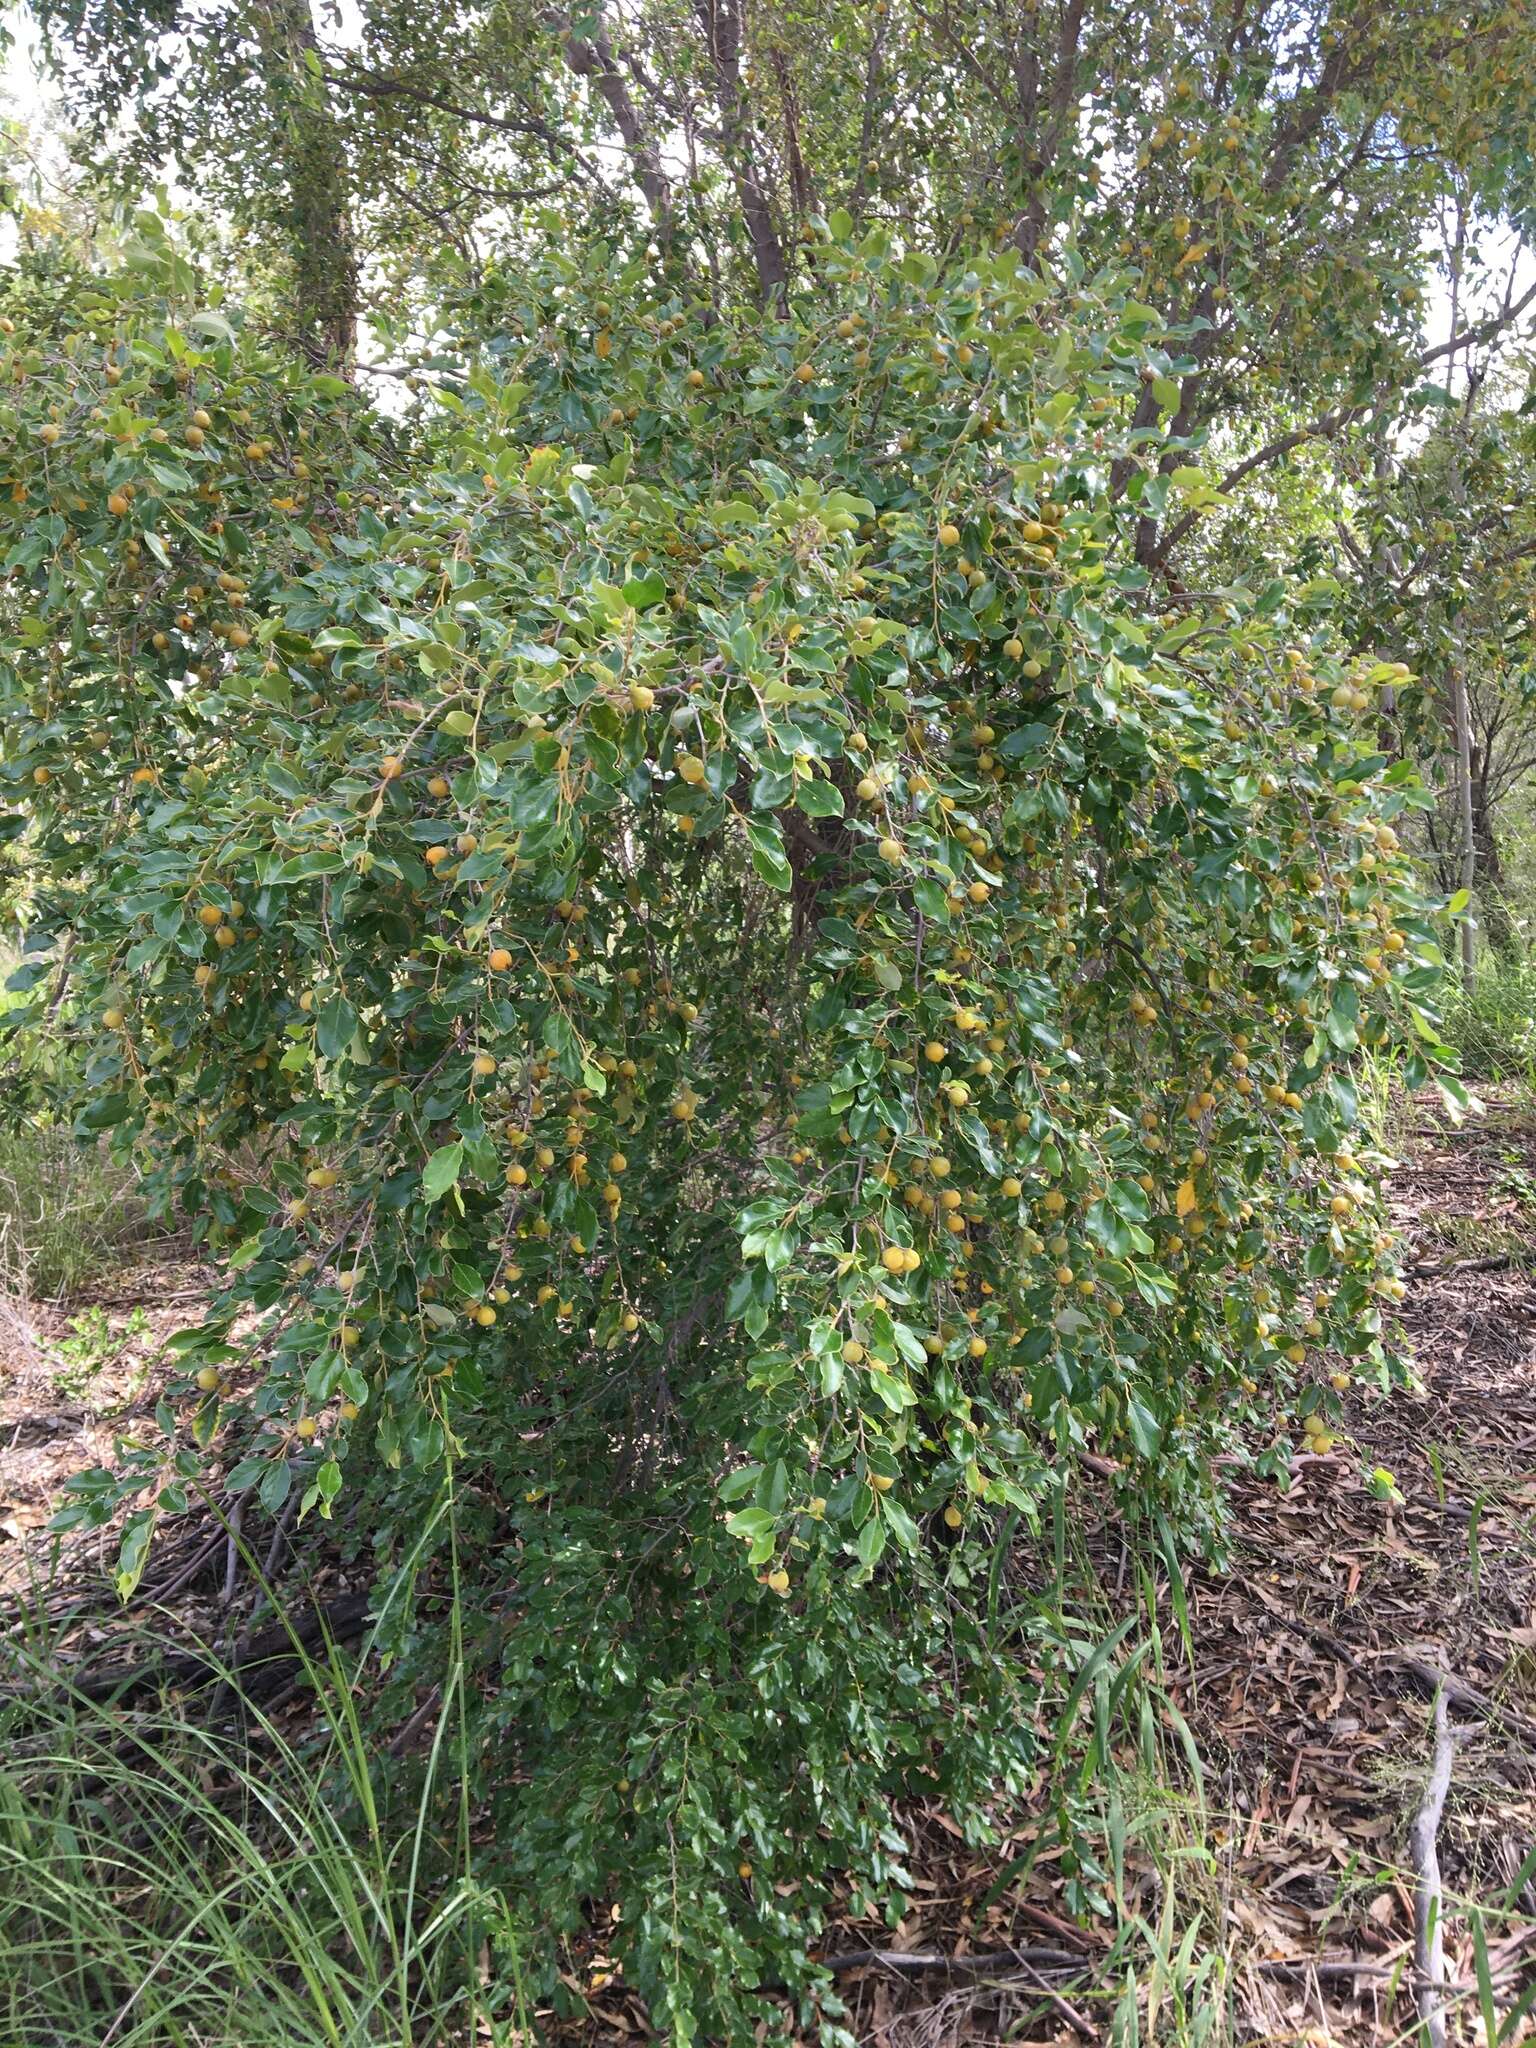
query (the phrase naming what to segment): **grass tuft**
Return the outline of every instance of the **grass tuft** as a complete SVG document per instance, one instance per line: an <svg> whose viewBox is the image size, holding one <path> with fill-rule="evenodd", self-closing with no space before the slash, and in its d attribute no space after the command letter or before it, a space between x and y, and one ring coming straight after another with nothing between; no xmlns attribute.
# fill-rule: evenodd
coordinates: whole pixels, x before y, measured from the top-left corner
<svg viewBox="0 0 1536 2048"><path fill-rule="evenodd" d="M1491 954L1480 961L1470 989L1456 979L1447 979L1443 999L1443 1030L1446 1041L1460 1051L1463 1075L1475 1081L1516 1080L1536 1090L1536 960L1503 961Z"/></svg>
<svg viewBox="0 0 1536 2048"><path fill-rule="evenodd" d="M59 1125L31 1124L18 1130L0 1131L0 1289L20 1298L67 1299L98 1281L105 1266L154 1234L131 1175L113 1165L99 1146L82 1143Z"/></svg>
<svg viewBox="0 0 1536 2048"><path fill-rule="evenodd" d="M340 1662L304 1661L319 1707L300 1737L253 1709L238 1739L165 1705L144 1710L96 1702L57 1684L53 1659L34 1646L12 1668L27 1684L0 1708L0 2040L46 2043L55 2048L174 2048L239 2043L242 2048L410 2048L425 2042L525 2039L516 1941L503 1902L436 1840L447 1746L434 1743L404 1812L378 1802L379 1788L401 1779L401 1763L359 1725Z"/></svg>

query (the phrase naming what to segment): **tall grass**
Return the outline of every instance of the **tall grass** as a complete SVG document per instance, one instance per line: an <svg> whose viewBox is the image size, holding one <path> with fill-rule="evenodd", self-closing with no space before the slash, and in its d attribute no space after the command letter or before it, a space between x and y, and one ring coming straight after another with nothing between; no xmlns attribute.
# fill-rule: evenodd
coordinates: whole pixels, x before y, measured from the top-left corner
<svg viewBox="0 0 1536 2048"><path fill-rule="evenodd" d="M1490 953L1480 960L1470 987L1455 979L1448 980L1442 1002L1444 1036L1461 1054L1463 1075L1481 1081L1515 1080L1536 1088L1536 959L1504 960Z"/></svg>
<svg viewBox="0 0 1536 2048"><path fill-rule="evenodd" d="M12 1690L0 1710L0 2038L36 2048L416 2048L527 2039L516 1941L502 1897L472 1872L455 1813L470 1788L452 1783L455 1673L446 1681L436 1733L411 1767L365 1726L339 1653L301 1659L313 1703L299 1732L252 1707L237 1737L165 1702L148 1708L97 1702L58 1682L56 1660L41 1640L13 1660Z"/></svg>
<svg viewBox="0 0 1536 2048"><path fill-rule="evenodd" d="M65 1127L34 1121L18 1130L0 1130L0 1287L36 1299L68 1299L100 1281L104 1268L128 1251L152 1241L156 1235L130 1174L114 1166L99 1145L80 1143Z"/></svg>

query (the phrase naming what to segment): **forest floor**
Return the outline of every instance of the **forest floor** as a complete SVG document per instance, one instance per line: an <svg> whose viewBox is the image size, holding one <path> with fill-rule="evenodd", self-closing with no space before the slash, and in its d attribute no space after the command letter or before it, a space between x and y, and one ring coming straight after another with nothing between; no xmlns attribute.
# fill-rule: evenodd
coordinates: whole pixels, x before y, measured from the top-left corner
<svg viewBox="0 0 1536 2048"><path fill-rule="evenodd" d="M1390 1199L1406 1246L1411 1289L1403 1310L1419 1384L1396 1396L1352 1395L1332 1452L1298 1457L1289 1488L1245 1477L1234 1491L1231 1568L1186 1578L1187 1632L1163 1611L1162 1663L1148 1692L1171 1761L1189 1729L1201 1768L1175 1762L1163 1777L1128 1762L1106 1823L1107 1911L1084 1928L1067 1911L1058 1850L1035 1847L1042 1815L1019 1814L1014 1831L983 1852L967 1849L955 1818L935 1808L911 1812L912 1907L898 1928L844 1920L827 1935L853 2032L872 2048L978 2048L993 2041L1384 2043L1415 2039L1413 1869L1407 1841L1436 1749L1432 1697L1443 1688L1456 1741L1449 1793L1439 1826L1450 2041L1499 2048L1530 2037L1507 2017L1536 1979L1536 1109L1489 1096L1485 1113L1456 1128L1427 1117L1402 1133ZM160 1346L189 1317L204 1282L194 1265L114 1271L108 1296L0 1318L0 1602L36 1592L48 1547L42 1528L68 1474L105 1457L115 1430L151 1410L166 1371ZM559 2039L595 2043L652 2039L644 2012L595 1938L569 1960L568 1987L589 1999L587 2020L561 2023ZM214 1629L226 1544L191 1527L167 1570L185 1581L183 1631ZM76 1648L100 1645L113 1631L109 1604L86 1602ZM1111 1539L1101 1544L1104 1612L1126 1605ZM110 1560L94 1538L76 1552L67 1580ZM1370 1484L1376 1468L1391 1473L1392 1498Z"/></svg>

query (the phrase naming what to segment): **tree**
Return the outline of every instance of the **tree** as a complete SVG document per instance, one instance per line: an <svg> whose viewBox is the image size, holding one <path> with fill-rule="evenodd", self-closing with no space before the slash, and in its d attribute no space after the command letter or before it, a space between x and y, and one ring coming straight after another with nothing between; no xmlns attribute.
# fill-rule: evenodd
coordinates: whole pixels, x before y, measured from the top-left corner
<svg viewBox="0 0 1536 2048"><path fill-rule="evenodd" d="M506 1864L554 1925L611 1896L629 1965L672 2031L752 2032L765 1976L808 1982L805 1942L835 1868L878 1896L899 1885L888 1801L931 1770L984 1831L989 1788L1021 1779L1032 1755L1023 1670L998 1647L1043 1625L1022 1596L1005 1624L985 1596L999 1533L1035 1530L1085 1467L1184 1541L1210 1528L1213 1456L1251 1411L1324 1410L1332 1371L1389 1376L1393 1262L1355 1126L1354 1048L1401 1040L1410 1083L1435 1059L1436 950L1396 830L1423 795L1376 750L1367 712L1404 669L1347 654L1312 594L1157 606L1117 467L1159 460L1139 422L1147 368L1179 345L1123 275L1051 283L1009 247L934 260L838 214L817 231L814 270L783 316L755 290L729 314L656 295L645 262L552 241L478 305L487 334L417 430L387 429L336 378L277 360L196 299L183 257L146 221L131 265L14 337L4 774L44 876L19 986L54 1005L65 973L81 1057L76 1123L142 1163L154 1198L200 1233L227 1276L204 1321L177 1340L188 1377L116 1469L87 1476L66 1522L130 1506L120 1581L130 1591L159 1518L182 1511L210 1454L233 1488L324 1515L359 1487L408 1682L441 1650L411 1628L409 1585L455 1526L500 1595L470 1626L472 1735L505 1808ZM1200 502L1200 472L1176 465L1169 498Z"/></svg>
<svg viewBox="0 0 1536 2048"><path fill-rule="evenodd" d="M321 68L311 0L238 0L217 9L184 10L173 0L131 10L91 0L48 0L36 15L71 114L85 123L98 152L98 167L132 196L163 175L167 157L181 164L241 232L255 230L276 265L281 324L318 366L345 369L354 352L359 304L359 275L344 131ZM244 276L248 286L253 271L247 252Z"/></svg>

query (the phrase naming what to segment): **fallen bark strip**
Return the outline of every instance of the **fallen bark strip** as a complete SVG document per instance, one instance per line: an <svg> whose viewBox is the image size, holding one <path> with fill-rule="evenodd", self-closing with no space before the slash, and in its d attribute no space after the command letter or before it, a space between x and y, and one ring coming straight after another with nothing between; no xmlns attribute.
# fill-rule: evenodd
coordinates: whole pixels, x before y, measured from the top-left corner
<svg viewBox="0 0 1536 2048"><path fill-rule="evenodd" d="M1435 1694L1434 1715L1435 1746L1431 1773L1409 1834L1409 1850L1415 1869L1414 1912L1418 2010L1431 2048L1445 2048L1446 2034L1444 2011L1445 1969L1443 1935L1443 1896L1436 1835L1450 1785L1454 1761L1454 1738L1447 1715L1445 1688Z"/></svg>

